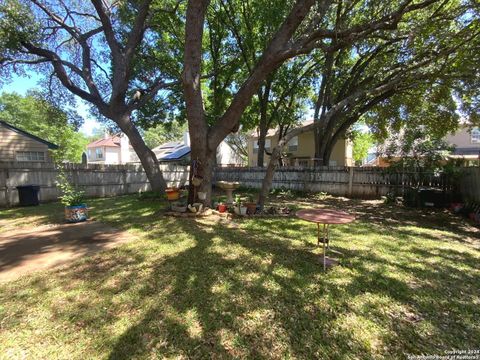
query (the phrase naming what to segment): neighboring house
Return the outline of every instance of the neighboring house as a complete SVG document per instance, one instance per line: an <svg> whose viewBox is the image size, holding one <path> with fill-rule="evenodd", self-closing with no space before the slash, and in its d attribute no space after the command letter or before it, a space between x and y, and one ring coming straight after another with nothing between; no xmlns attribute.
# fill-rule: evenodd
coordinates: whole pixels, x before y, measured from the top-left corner
<svg viewBox="0 0 480 360"><path fill-rule="evenodd" d="M470 129L466 126L462 126L457 132L447 135L445 139L447 143L448 143L456 147L454 150L449 156L449 158L462 160L464 166L471 166L473 165L480 166L480 128L477 127Z"/></svg>
<svg viewBox="0 0 480 360"><path fill-rule="evenodd" d="M0 161L31 162L46 163L50 163L53 161L49 150L53 150L58 149L58 146L54 144L13 126L3 121L0 121Z"/></svg>
<svg viewBox="0 0 480 360"><path fill-rule="evenodd" d="M450 154L446 155L447 160L450 159L455 159L457 164L463 166L480 166L480 128L477 127L471 128L463 124L457 131L447 135L443 140L455 149ZM382 154L385 152L380 149L387 148L390 143L395 140L388 140L385 144L379 147L379 153L380 153L374 161L367 165L371 166L388 167L393 162L400 160L400 155L395 155L395 154L388 156Z"/></svg>
<svg viewBox="0 0 480 360"><path fill-rule="evenodd" d="M130 143L128 139L124 134L118 135L108 135L106 134L104 138L92 142L87 145L87 162L97 164L116 164L139 163L139 159Z"/></svg>
<svg viewBox="0 0 480 360"><path fill-rule="evenodd" d="M152 150L156 155L159 162L165 162L183 164L190 164L190 138L188 132L184 132L183 141L171 142L166 143L154 148ZM217 166L238 166L243 165L243 160L233 149L227 142L223 141L217 148Z"/></svg>
<svg viewBox="0 0 480 360"><path fill-rule="evenodd" d="M315 163L315 144L314 131L312 130L301 134L291 139L285 149L286 155L283 159L284 165L291 166L312 167ZM340 139L334 146L331 154L329 166L353 166L352 146L351 142L347 139ZM248 165L252 167L257 166L258 148L258 136L255 132L248 137ZM267 133L265 144L266 151L270 152L274 146L278 143L278 129L270 129ZM265 154L264 161L264 165L268 164L269 156ZM306 126L312 123L312 120L304 123L301 125Z"/></svg>

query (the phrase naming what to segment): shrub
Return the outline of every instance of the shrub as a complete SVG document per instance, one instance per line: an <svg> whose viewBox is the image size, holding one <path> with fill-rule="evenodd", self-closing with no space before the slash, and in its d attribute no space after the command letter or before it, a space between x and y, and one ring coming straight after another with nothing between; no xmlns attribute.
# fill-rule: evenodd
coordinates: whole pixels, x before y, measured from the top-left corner
<svg viewBox="0 0 480 360"><path fill-rule="evenodd" d="M60 174L58 175L57 186L60 189L61 193L60 199L62 204L65 206L75 206L82 205L84 201L85 195L84 191L80 191L75 187L73 185L69 180L64 172L60 170Z"/></svg>

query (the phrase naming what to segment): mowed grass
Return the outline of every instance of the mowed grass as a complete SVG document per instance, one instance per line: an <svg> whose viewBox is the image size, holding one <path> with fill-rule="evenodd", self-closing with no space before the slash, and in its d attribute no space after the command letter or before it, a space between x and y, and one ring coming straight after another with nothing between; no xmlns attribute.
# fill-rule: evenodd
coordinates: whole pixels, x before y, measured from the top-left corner
<svg viewBox="0 0 480 360"><path fill-rule="evenodd" d="M480 342L480 233L463 220L444 212L407 209L371 202L329 198L321 201L307 198L277 200L300 207L321 206L346 210L355 213L359 219L355 223L331 228L332 254L341 264L324 273L321 266L314 225L293 218L259 218L229 221L224 220L171 218L162 215L165 204L157 201L139 201L134 196L89 200L94 219L131 231L139 239L112 250L107 250L63 267L22 277L16 281L0 284L0 359L169 359L211 358L392 359L406 358L408 354L440 354L453 349L478 349ZM7 227L61 222L62 209L60 204L49 204L34 208L1 210L0 225Z"/></svg>

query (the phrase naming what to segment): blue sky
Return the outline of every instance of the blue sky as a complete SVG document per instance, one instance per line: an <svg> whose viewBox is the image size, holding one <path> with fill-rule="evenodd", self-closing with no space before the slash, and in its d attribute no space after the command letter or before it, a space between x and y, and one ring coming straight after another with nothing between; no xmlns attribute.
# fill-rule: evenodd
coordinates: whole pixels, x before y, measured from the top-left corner
<svg viewBox="0 0 480 360"><path fill-rule="evenodd" d="M20 76L14 75L11 82L0 87L0 92L16 92L24 96L28 90L36 88L39 77L36 73L29 73L28 76ZM80 131L87 135L91 135L94 128L101 126L88 112L88 106L79 98L77 98L77 111L79 115L83 117L84 123L80 129Z"/></svg>

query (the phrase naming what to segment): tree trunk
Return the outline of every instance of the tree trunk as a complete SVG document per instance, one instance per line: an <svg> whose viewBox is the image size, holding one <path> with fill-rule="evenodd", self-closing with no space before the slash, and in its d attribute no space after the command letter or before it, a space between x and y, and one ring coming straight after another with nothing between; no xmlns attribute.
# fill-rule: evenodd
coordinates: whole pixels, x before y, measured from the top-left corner
<svg viewBox="0 0 480 360"><path fill-rule="evenodd" d="M258 142L257 167L264 167L265 146L265 145L267 130L266 126L262 126L262 123L260 123Z"/></svg>
<svg viewBox="0 0 480 360"><path fill-rule="evenodd" d="M322 157L322 161L327 165L324 166L328 166L330 162L330 159L333 148L334 145L330 144L326 146Z"/></svg>
<svg viewBox="0 0 480 360"><path fill-rule="evenodd" d="M283 145L276 145L273 150L266 170L265 176L262 182L262 187L259 194L258 200L258 204L261 210L263 210L265 203L272 185L273 177L276 169L279 163L280 156L281 154L281 150Z"/></svg>
<svg viewBox="0 0 480 360"><path fill-rule="evenodd" d="M259 101L260 111L259 134L258 143L257 166L260 167L264 167L265 148L266 136L268 132L269 124L267 117L267 112L269 91L270 82L267 82L264 92L259 90L257 95Z"/></svg>
<svg viewBox="0 0 480 360"><path fill-rule="evenodd" d="M206 206L211 206L211 198L213 174L216 161L216 149L212 150L208 148L208 129L202 126L196 127L189 124L189 132L191 135L191 172L195 161L197 165L198 171L196 175L202 178L201 184L195 188L195 192L197 196L194 200L192 195L188 198L192 201L201 202ZM198 192L204 192L206 196L205 200L198 200Z"/></svg>
<svg viewBox="0 0 480 360"><path fill-rule="evenodd" d="M209 0L188 1L186 16L184 64L184 68L182 77L190 139L192 166L192 171L194 163L198 165L198 176L202 176L202 182L195 190L196 195L200 191L206 193L206 199L203 201L205 205L210 205L212 173L216 155L216 147L211 152L208 145L209 131L209 127L205 119L201 87L202 38L203 34L204 26L205 13L209 3ZM195 198L189 193L189 199ZM189 190L193 190L191 186Z"/></svg>
<svg viewBox="0 0 480 360"><path fill-rule="evenodd" d="M124 114L111 119L116 122L128 138L144 169L147 177L151 186L152 191L164 192L167 186L160 169L158 161L153 151L148 148L138 130L132 123L129 114Z"/></svg>

